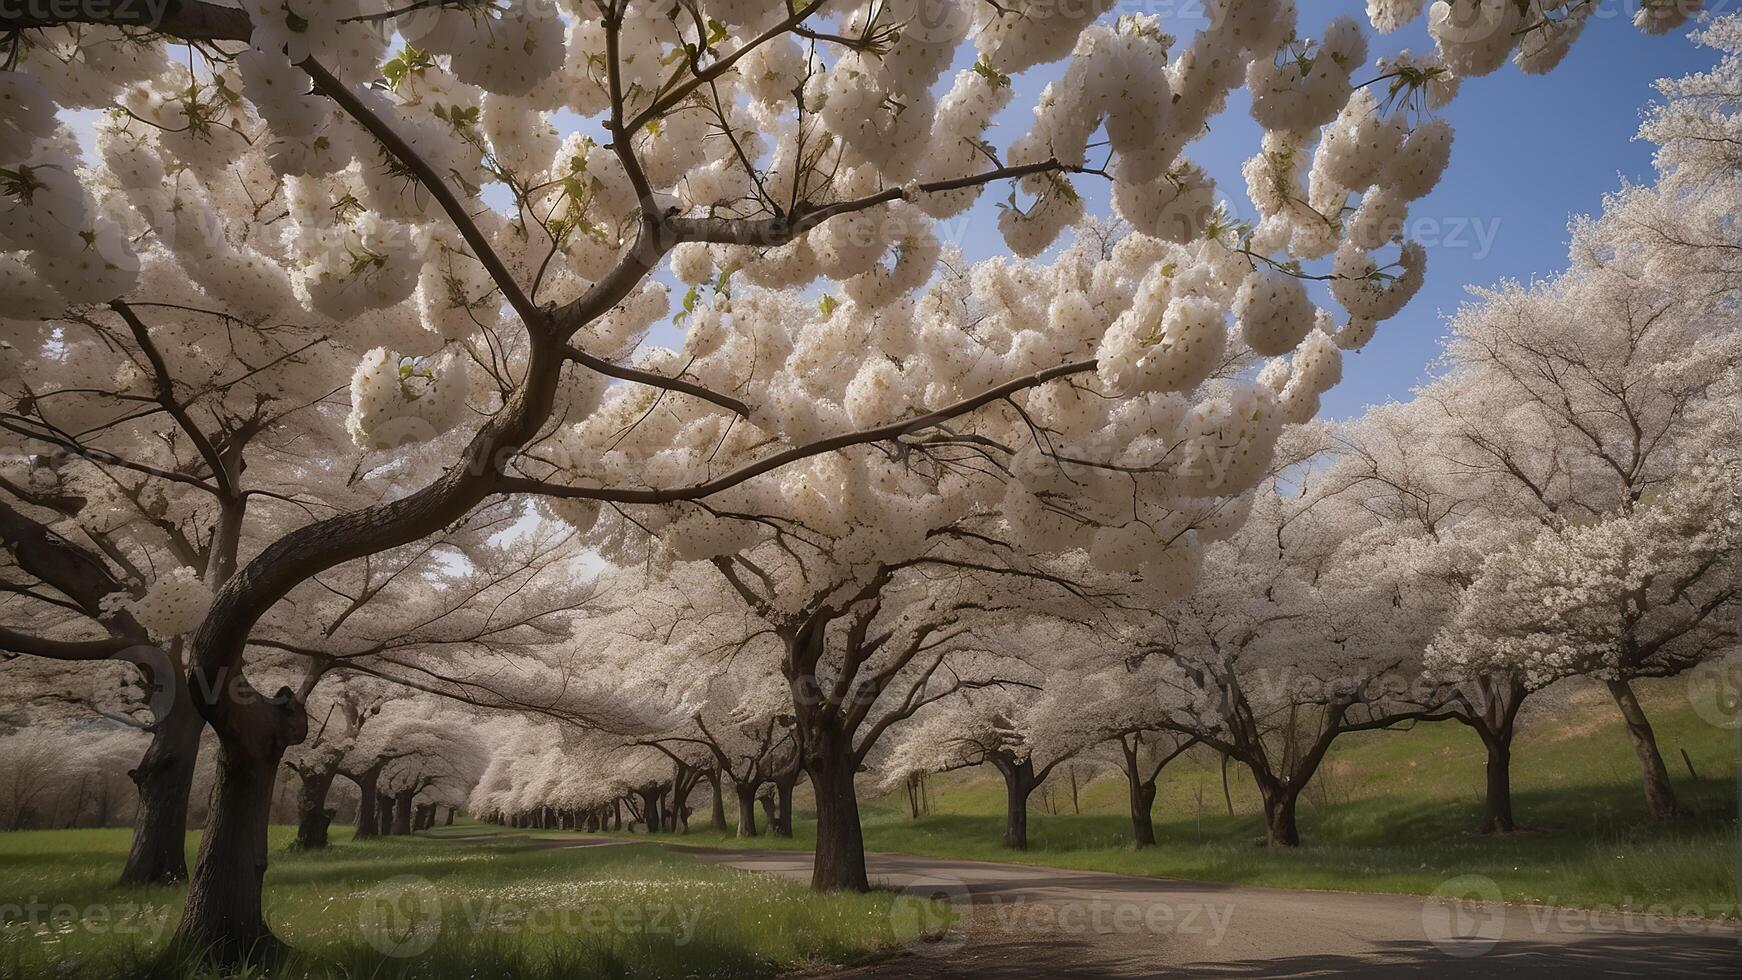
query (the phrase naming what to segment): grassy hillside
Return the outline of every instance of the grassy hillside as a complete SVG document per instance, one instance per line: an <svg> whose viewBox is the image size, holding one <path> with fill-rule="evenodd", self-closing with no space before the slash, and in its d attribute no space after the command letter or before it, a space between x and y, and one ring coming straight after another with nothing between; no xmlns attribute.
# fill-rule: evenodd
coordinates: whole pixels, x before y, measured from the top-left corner
<svg viewBox="0 0 1742 980"><path fill-rule="evenodd" d="M1515 743L1513 778L1518 833L1501 837L1475 835L1481 813L1484 755L1477 737L1455 724L1424 725L1407 732L1364 733L1340 740L1300 808L1303 847L1288 853L1253 846L1263 831L1258 797L1245 770L1228 768L1229 815L1218 757L1206 752L1178 760L1163 775L1154 812L1160 847L1132 850L1123 777L1112 770L1079 789L1080 815L1073 814L1068 782L1055 772L1050 795L1037 793L1031 810L1030 851L1019 854L1001 848L1004 790L993 772L954 773L931 780L932 814L911 820L903 793L865 801L864 818L868 848L1090 869L1291 887L1429 894L1448 878L1471 873L1492 877L1509 899L1578 906L1699 908L1704 914L1735 914L1737 877L1736 732L1710 723L1691 709L1685 680L1649 684L1641 692L1682 800L1696 817L1663 826L1645 821L1637 760L1607 693L1595 688L1572 692L1538 710ZM811 829L801 798L796 841L757 838L753 847L809 846ZM691 834L692 842L720 842L713 835Z"/></svg>

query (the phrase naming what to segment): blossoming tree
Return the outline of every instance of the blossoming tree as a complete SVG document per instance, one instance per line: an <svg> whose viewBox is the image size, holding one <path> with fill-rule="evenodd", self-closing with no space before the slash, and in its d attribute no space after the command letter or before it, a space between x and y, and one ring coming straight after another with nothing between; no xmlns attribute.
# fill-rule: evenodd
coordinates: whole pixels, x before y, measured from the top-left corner
<svg viewBox="0 0 1742 980"><path fill-rule="evenodd" d="M1228 459L1260 458L1274 426L1310 415L1339 361L1408 300L1424 271L1419 245L1391 255L1398 220L1444 168L1451 133L1413 109L1449 99L1458 78L1492 72L1513 52L1530 69L1550 67L1583 23L1574 9L1551 0L1440 0L1427 13L1438 54L1388 59L1382 74L1407 108L1383 113L1362 78L1367 39L1351 20L1303 34L1288 0L1220 0L1207 26L1182 45L1147 18L1101 21L1102 5L716 0L578 0L499 7L465 0L397 5L380 0L182 0L147 8L81 5L6 10L0 28L20 41L0 82L5 292L10 364L47 365L69 316L228 366L222 345L236 342L243 370L292 363L301 379L268 392L270 409L350 389L346 429L398 482L385 496L286 518L235 562L194 571L213 599L182 633L192 704L219 739L218 782L179 937L224 959L246 958L273 943L259 910L266 806L280 758L308 729L295 689L262 697L243 672L253 627L300 585L331 568L428 537L496 495L534 494L561 500L577 525L601 504L652 509L759 483L809 493L788 464L874 444L901 456L929 440L951 443L950 422L994 409L968 436L998 443L1032 513L1058 477L1022 416L1049 400L1095 474L1178 465L1158 448L1172 437L1201 459L1213 445ZM1047 317L970 329L971 316L909 317L910 295L936 271L936 220L963 213L993 183L1017 194L997 223L1012 253L1035 256L1083 212L1076 180L1111 180L1115 210L1147 238L1123 274L1062 293ZM1246 176L1264 220L1247 236L1215 218L1210 180L1182 154L1243 84L1268 135ZM641 343L668 305L655 271L669 264L676 278L767 290L687 301L682 351ZM1000 149L987 139L991 117L1011 99L1010 76L1065 60L1026 131ZM1228 318L1259 355L1281 357L1259 385L1199 393L1233 341ZM260 491L223 456L225 444L186 435L200 472L223 500ZM95 454L99 448L27 421L8 427L14 452ZM5 640L25 652L105 656L121 639L20 634ZM1293 280L1300 261L1323 261L1345 318L1316 314ZM60 112L109 109L99 160L83 162ZM175 418L213 374L151 396L140 410ZM626 416L672 437L621 452L613 442ZM301 349L294 330L355 342L357 357ZM798 289L826 277L846 296L820 314ZM1422 3L1375 3L1381 29L1421 14ZM880 322L886 330L870 345L855 334ZM587 125L559 132L558 109ZM704 529L712 514L674 508ZM856 467L863 452L817 465Z"/></svg>

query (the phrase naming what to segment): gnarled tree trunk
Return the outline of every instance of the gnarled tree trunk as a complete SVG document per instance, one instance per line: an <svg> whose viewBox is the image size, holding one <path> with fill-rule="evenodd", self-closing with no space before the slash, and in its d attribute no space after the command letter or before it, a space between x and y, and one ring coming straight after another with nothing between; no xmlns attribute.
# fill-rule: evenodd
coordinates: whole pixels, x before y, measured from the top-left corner
<svg viewBox="0 0 1742 980"><path fill-rule="evenodd" d="M158 720L150 743L138 766L129 773L139 792L130 851L119 880L122 884L166 884L184 881L188 875L185 851L189 798L197 764L204 723L184 690L179 690L170 709Z"/></svg>
<svg viewBox="0 0 1742 980"><path fill-rule="evenodd" d="M262 699L237 677L207 718L219 736L216 782L213 791L213 805L202 838L175 941L176 945L225 966L269 957L279 944L263 919L262 884L268 861L267 834L276 775L286 749L306 738L307 722L303 708L290 689L282 689L271 699Z"/></svg>
<svg viewBox="0 0 1742 980"><path fill-rule="evenodd" d="M297 834L291 846L294 850L313 850L327 848L329 841L329 827L335 812L326 807L326 800L336 772L330 769L299 772L301 784L298 797L298 825Z"/></svg>

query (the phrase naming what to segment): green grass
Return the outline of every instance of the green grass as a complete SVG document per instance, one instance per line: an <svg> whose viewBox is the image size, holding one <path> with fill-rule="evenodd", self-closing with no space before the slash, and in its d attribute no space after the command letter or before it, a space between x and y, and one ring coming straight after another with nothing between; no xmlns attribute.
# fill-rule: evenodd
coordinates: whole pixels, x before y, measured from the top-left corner
<svg viewBox="0 0 1742 980"><path fill-rule="evenodd" d="M762 977L804 964L845 962L911 938L919 923L939 921L930 909L921 916L890 894L818 896L799 884L708 865L658 848L637 846L555 850L521 841L459 842L414 838L338 844L324 852L296 854L282 850L290 831L273 828L274 857L266 881L267 921L295 952L257 976L377 978L522 977ZM183 904L181 888L121 888L111 885L126 852L127 832L107 830L0 834L0 977L204 977L196 963L162 955Z"/></svg>
<svg viewBox="0 0 1742 980"><path fill-rule="evenodd" d="M1205 753L1179 760L1164 773L1154 813L1159 847L1133 850L1122 775L1110 772L1080 790L1081 815L1072 814L1067 780L1055 772L1050 801L1039 792L1031 803L1029 851L1018 853L1002 848L1004 787L991 773L957 774L932 780L933 814L912 821L903 796L864 800L862 807L867 849L1293 888L1427 894L1449 878L1475 873L1495 879L1509 900L1581 907L1697 909L1708 916L1737 914L1736 733L1710 724L1688 707L1681 680L1645 688L1644 698L1681 799L1697 816L1665 825L1646 821L1637 762L1611 702L1599 692L1582 692L1534 720L1515 743L1513 777L1518 834L1493 837L1473 833L1481 820L1484 754L1475 734L1456 724L1425 725L1404 733L1365 733L1340 740L1300 807L1303 847L1285 852L1254 846L1263 833L1258 797L1247 772L1233 765L1228 772L1234 814L1227 813L1218 757ZM679 842L730 847L809 848L815 824L801 804L792 841L766 836L748 840L696 831Z"/></svg>

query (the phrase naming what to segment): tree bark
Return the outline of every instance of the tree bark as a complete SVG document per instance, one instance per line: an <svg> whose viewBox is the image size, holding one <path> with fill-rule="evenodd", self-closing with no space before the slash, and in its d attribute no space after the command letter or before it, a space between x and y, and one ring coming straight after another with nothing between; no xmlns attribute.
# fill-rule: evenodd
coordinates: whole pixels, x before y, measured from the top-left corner
<svg viewBox="0 0 1742 980"><path fill-rule="evenodd" d="M775 780L776 813L772 823L771 830L774 836L789 839L793 837L793 795L797 778L796 773L791 778Z"/></svg>
<svg viewBox="0 0 1742 980"><path fill-rule="evenodd" d="M741 782L734 785L734 791L737 803L738 818L736 832L736 836L742 838L752 838L758 836L755 811L757 804L756 786Z"/></svg>
<svg viewBox="0 0 1742 980"><path fill-rule="evenodd" d="M1299 847L1300 839L1296 818L1298 791L1291 786L1260 781L1260 789L1265 813L1267 844L1272 847Z"/></svg>
<svg viewBox="0 0 1742 980"><path fill-rule="evenodd" d="M377 822L381 836L393 835L394 803L393 797L387 794L378 792L376 797L377 803Z"/></svg>
<svg viewBox="0 0 1742 980"><path fill-rule="evenodd" d="M450 806L446 808L444 820L444 825L449 826L453 825L457 809L457 807Z"/></svg>
<svg viewBox="0 0 1742 980"><path fill-rule="evenodd" d="M643 805L643 823L648 834L655 834L659 833L663 824L663 819L660 808L661 798L664 793L660 790L639 792Z"/></svg>
<svg viewBox="0 0 1742 980"><path fill-rule="evenodd" d="M326 800L336 772L332 770L299 772L300 782L298 801L298 828L296 837L290 847L294 850L315 850L327 848L329 841L329 827L335 814L333 810L326 807Z"/></svg>
<svg viewBox="0 0 1742 980"><path fill-rule="evenodd" d="M274 954L279 944L262 917L262 883L268 860L267 832L277 772L286 749L306 737L306 715L291 690L281 689L272 700L262 699L238 680L240 691L230 690L207 718L219 736L216 782L213 789L212 805L189 886L175 945L224 966L260 961Z"/></svg>
<svg viewBox="0 0 1742 980"><path fill-rule="evenodd" d="M1620 710L1627 730L1641 765L1647 813L1651 819L1660 821L1685 816L1686 812L1677 801L1651 725L1627 679L1608 680L1607 685Z"/></svg>
<svg viewBox="0 0 1742 980"><path fill-rule="evenodd" d="M727 821L725 812L721 773L716 769L708 777L711 789L710 827L716 833L725 833L727 829Z"/></svg>
<svg viewBox="0 0 1742 980"><path fill-rule="evenodd" d="M1032 761L1013 762L994 757L994 764L1003 777L1006 789L1007 817L1003 843L1006 848L1025 851L1028 846L1028 800L1039 783L1035 778Z"/></svg>
<svg viewBox="0 0 1742 980"><path fill-rule="evenodd" d="M1137 747L1122 738L1120 741L1124 756L1124 769L1128 784L1128 794L1130 814L1133 827L1133 843L1136 848L1151 847L1156 843L1152 815L1156 786L1153 780L1145 781L1142 776Z"/></svg>
<svg viewBox="0 0 1742 980"><path fill-rule="evenodd" d="M204 723L184 691L179 691L171 708L157 724L150 743L138 766L128 774L139 790L131 847L119 881L123 884L167 884L185 881L188 875L185 851L189 799L198 759Z"/></svg>
<svg viewBox="0 0 1742 980"><path fill-rule="evenodd" d="M382 829L379 818L379 796L377 786L381 766L377 763L357 776L346 775L357 785L359 798L353 840L362 840L380 836Z"/></svg>
<svg viewBox="0 0 1742 980"><path fill-rule="evenodd" d="M813 890L868 892L869 887L855 783L856 761L850 751L836 744L840 737L826 732L815 736L806 755L805 766L815 791L817 811L817 831L812 884Z"/></svg>
<svg viewBox="0 0 1742 980"><path fill-rule="evenodd" d="M1483 736L1487 754L1485 773L1486 783L1484 814L1481 832L1485 834L1497 834L1510 833L1516 830L1510 786L1510 768L1512 732L1509 727L1506 731Z"/></svg>

